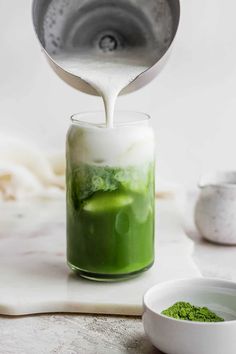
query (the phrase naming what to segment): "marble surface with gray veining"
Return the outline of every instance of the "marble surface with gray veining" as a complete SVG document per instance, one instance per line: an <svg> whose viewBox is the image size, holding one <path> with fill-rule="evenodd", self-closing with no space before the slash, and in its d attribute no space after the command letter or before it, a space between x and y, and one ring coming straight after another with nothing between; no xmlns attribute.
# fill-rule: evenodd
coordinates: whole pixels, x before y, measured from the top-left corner
<svg viewBox="0 0 236 354"><path fill-rule="evenodd" d="M43 201L34 200L23 203L8 203L0 205L0 315L23 315L43 313L84 313L137 316L142 314L142 298L147 289L159 282L182 277L195 277L201 275L192 259L193 242L187 238L181 227L178 213L174 201L159 201L157 211L157 235L155 244L156 250L156 262L149 271L127 281L110 283L85 280L74 275L66 264L66 241L65 204L64 200Z"/></svg>
<svg viewBox="0 0 236 354"><path fill-rule="evenodd" d="M140 317L130 317L76 314L44 314L16 317L0 316L0 354L85 354L156 354L161 353L151 345L145 335ZM56 215L58 219L50 227L54 234L60 231L64 224L64 210L54 210L51 203L49 208L35 209L34 204L27 203L24 207L20 205L9 206L1 205L0 222L0 237L2 245L10 240L14 246L14 236L26 232L31 235L28 240L24 241L21 247L9 249L9 256L4 253L4 247L0 248L0 258L18 257L17 253L32 257L32 244L42 230L41 234L45 235L45 221L47 226ZM192 261L202 276L227 279L236 281L236 247L231 247L215 245L203 240L195 231L192 224L185 227L190 238L194 241L191 254ZM169 230L172 236L169 240L163 240L160 234L160 243L167 248L172 245L178 244L178 239L173 236L171 224ZM55 260L60 259L63 255L60 250L60 241L55 250ZM24 212L25 207L31 216L27 218ZM3 269L0 269L0 273L3 280L5 275ZM48 251L51 252L52 245L48 245ZM9 294L14 298L14 287L12 287L13 294ZM167 211L161 216L164 220ZM42 250L42 260L45 255ZM0 293L0 299L2 295L3 288ZM22 229L18 228L22 223Z"/></svg>

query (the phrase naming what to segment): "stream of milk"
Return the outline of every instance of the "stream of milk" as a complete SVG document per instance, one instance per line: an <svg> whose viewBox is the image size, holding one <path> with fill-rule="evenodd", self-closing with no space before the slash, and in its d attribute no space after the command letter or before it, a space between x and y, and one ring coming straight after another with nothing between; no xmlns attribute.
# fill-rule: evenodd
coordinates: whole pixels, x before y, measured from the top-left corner
<svg viewBox="0 0 236 354"><path fill-rule="evenodd" d="M66 55L57 55L56 62L69 72L81 78L92 86L102 98L104 103L106 116L106 127L111 128L114 126L114 112L116 100L120 92L137 77L151 66L151 61L139 51L131 52L126 52L119 55L112 53L107 53L106 55L92 53L86 52L86 54L66 53Z"/></svg>

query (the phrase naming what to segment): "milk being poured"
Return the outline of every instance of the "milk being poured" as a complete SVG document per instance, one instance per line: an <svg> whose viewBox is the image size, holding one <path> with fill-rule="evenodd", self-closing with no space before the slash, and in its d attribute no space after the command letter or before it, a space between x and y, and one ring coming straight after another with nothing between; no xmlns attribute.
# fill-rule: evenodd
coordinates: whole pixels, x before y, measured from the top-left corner
<svg viewBox="0 0 236 354"><path fill-rule="evenodd" d="M116 99L120 92L141 74L155 64L169 46L171 39L171 33L168 20L162 30L157 26L150 29L150 25L145 18L142 12L135 16L137 8L133 8L134 14L123 5L119 8L114 1L109 3L104 2L103 6L91 7L92 10L85 13L79 17L75 17L66 21L66 9L69 11L67 7L63 10L63 17L60 13L59 0L52 2L48 8L43 30L44 36L44 45L46 50L57 64L68 72L90 84L102 98L104 102L106 117L106 126L110 128L115 124L113 118ZM167 18L171 16L170 8L165 9ZM110 8L110 4L114 3Z"/></svg>
<svg viewBox="0 0 236 354"><path fill-rule="evenodd" d="M64 55L58 55L56 58L57 62L69 72L80 77L92 86L99 94L102 98L104 103L106 116L106 126L112 128L114 124L114 110L117 97L119 94L125 87L150 66L150 62L144 58L142 58L142 53L138 51L130 53L126 52L122 55L115 55L112 53L107 53L103 55L99 53L94 54L94 52L77 55L76 53L72 53Z"/></svg>
<svg viewBox="0 0 236 354"><path fill-rule="evenodd" d="M168 48L172 39L172 11L169 5L169 1L163 0L150 0L146 1L122 0L51 0L47 6L43 25L40 34L43 46L52 59L56 63L66 71L83 80L95 89L104 101L106 116L106 127L113 127L114 123L113 117L116 99L120 92L141 74L155 64L161 58Z"/></svg>

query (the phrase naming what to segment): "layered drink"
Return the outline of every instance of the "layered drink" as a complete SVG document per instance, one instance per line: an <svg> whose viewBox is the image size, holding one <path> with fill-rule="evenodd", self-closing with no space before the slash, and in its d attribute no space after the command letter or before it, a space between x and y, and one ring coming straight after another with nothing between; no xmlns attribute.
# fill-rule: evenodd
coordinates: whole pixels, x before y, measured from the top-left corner
<svg viewBox="0 0 236 354"><path fill-rule="evenodd" d="M67 139L67 255L68 263L72 270L85 277L98 280L116 280L130 277L146 270L152 266L154 259L154 211L155 207L154 156L154 141L153 132L149 125L149 120L147 116L139 113L117 113L114 126L110 129L106 127L100 113L74 115Z"/></svg>

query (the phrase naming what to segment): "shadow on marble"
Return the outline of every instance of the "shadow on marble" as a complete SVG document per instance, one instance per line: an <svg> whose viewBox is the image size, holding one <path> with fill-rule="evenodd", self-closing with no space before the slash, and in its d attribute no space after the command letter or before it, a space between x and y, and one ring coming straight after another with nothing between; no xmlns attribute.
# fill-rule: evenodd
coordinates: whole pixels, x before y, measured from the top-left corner
<svg viewBox="0 0 236 354"><path fill-rule="evenodd" d="M227 280L236 281L236 246L223 245L210 242L203 238L198 231L195 224L194 217L194 211L198 195L197 191L188 195L186 201L185 209L182 215L182 226L185 233L187 237L191 239L194 243L192 255L192 259L199 270L201 275L205 277L214 278L218 278Z"/></svg>
<svg viewBox="0 0 236 354"><path fill-rule="evenodd" d="M146 273L144 272L135 276L125 279L121 279L113 281L98 281L87 279L75 273L71 270L70 269L68 265L68 275L67 279L68 283L72 283L71 284L79 282L86 284L98 284L104 287L106 287L112 284L123 284L130 283L134 280L138 279L140 280L145 279L145 277Z"/></svg>
<svg viewBox="0 0 236 354"><path fill-rule="evenodd" d="M186 235L194 242L194 246L192 256L193 260L200 272L202 276L212 278L216 278L234 281L236 281L236 246L219 244L211 242L203 238L196 229L192 222L191 226L185 227L184 228Z"/></svg>

